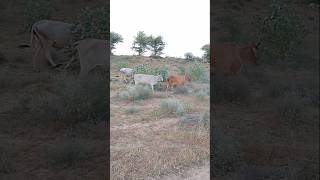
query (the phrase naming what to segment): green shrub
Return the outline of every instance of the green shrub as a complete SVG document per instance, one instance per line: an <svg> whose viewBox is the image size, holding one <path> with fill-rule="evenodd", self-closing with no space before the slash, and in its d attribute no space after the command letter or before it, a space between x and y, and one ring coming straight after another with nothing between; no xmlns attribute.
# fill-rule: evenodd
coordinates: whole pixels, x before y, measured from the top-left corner
<svg viewBox="0 0 320 180"><path fill-rule="evenodd" d="M161 100L160 105L160 111L164 113L169 114L181 115L185 112L184 107L180 101L174 98L173 99L167 98L168 99Z"/></svg>
<svg viewBox="0 0 320 180"><path fill-rule="evenodd" d="M50 19L53 11L52 1L50 0L27 0L26 3L25 8L25 13L27 18L25 24L25 30L31 30L32 25L38 21L45 19Z"/></svg>
<svg viewBox="0 0 320 180"><path fill-rule="evenodd" d="M208 80L207 74L206 70L202 64L203 63L195 62L189 67L189 73L191 77L191 80L194 81L201 81Z"/></svg>
<svg viewBox="0 0 320 180"><path fill-rule="evenodd" d="M261 47L260 49L264 56L268 57L268 59L282 60L286 58L293 53L295 49L302 41L306 34L306 30L303 24L301 19L296 15L294 13L288 3L285 6L289 8L285 8L283 1L270 1L269 8L269 14L265 17L259 17L257 22L258 26L258 38L261 43ZM281 11L279 10L282 6Z"/></svg>
<svg viewBox="0 0 320 180"><path fill-rule="evenodd" d="M186 72L185 67L181 66L178 67L179 73L179 75L185 75Z"/></svg>
<svg viewBox="0 0 320 180"><path fill-rule="evenodd" d="M163 80L165 81L168 77L168 68L164 66L160 67L162 68L151 68L150 66L150 73L153 73L150 75L161 75ZM156 86L158 85L157 83Z"/></svg>
<svg viewBox="0 0 320 180"><path fill-rule="evenodd" d="M127 68L128 66L128 62L124 61L118 61L120 62L116 62L116 67L120 70L122 68Z"/></svg>
<svg viewBox="0 0 320 180"><path fill-rule="evenodd" d="M119 94L119 97L123 100L130 100L134 101L137 100L141 100L146 99L150 97L152 93L151 88L148 86L138 85L134 85L136 86L129 86L127 90L123 91Z"/></svg>
<svg viewBox="0 0 320 180"><path fill-rule="evenodd" d="M73 41L77 41L88 38L102 39L109 40L110 36L109 29L109 23L107 20L109 17L108 8L105 6L100 7L95 9L91 9L88 7L81 9L81 13L79 15L79 19L77 25L72 28L73 40Z"/></svg>
<svg viewBox="0 0 320 180"><path fill-rule="evenodd" d="M156 73L155 69L154 69L148 65L146 64L143 64L136 66L132 69L134 69L136 74L142 74L155 75Z"/></svg>

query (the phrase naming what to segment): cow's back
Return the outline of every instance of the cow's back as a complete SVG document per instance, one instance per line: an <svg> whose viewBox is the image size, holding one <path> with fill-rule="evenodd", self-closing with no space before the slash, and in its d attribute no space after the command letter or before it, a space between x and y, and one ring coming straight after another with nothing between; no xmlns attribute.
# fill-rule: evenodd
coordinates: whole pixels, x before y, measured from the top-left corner
<svg viewBox="0 0 320 180"><path fill-rule="evenodd" d="M106 40L92 39L85 39L77 42L77 49L79 54L80 62L81 69L87 72L91 71L91 70L97 66L104 66L105 68L109 68L109 62L108 64L109 54L108 47L108 43Z"/></svg>
<svg viewBox="0 0 320 180"><path fill-rule="evenodd" d="M62 22L58 21L46 20L41 20L34 24L32 28L33 30L37 30L38 33L43 36L43 38L47 39L48 40L54 40L58 45L63 46L64 46L70 43L72 39L72 34L71 30L74 25L72 24Z"/></svg>
<svg viewBox="0 0 320 180"><path fill-rule="evenodd" d="M239 54L239 50L238 46L235 45L230 43L220 43L222 44L217 44L213 45L212 50L211 63L213 63L213 67L214 67L213 71L215 72L222 73L230 73L237 72L240 68L241 64L241 60Z"/></svg>

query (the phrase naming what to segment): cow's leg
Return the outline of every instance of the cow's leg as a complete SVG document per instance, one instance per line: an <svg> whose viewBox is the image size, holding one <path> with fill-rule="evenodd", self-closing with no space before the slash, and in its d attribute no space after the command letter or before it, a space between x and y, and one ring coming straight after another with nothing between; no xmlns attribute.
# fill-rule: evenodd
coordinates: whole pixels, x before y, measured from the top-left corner
<svg viewBox="0 0 320 180"><path fill-rule="evenodd" d="M154 88L152 84L151 86L152 90L152 91L154 95Z"/></svg>
<svg viewBox="0 0 320 180"><path fill-rule="evenodd" d="M45 53L45 57L49 60L50 64L54 67L58 66L57 65L53 60L51 55L49 47L45 47L44 49Z"/></svg>
<svg viewBox="0 0 320 180"><path fill-rule="evenodd" d="M66 65L64 68L67 69L71 64L72 63L76 60L76 58L73 54L71 58L71 59Z"/></svg>
<svg viewBox="0 0 320 180"><path fill-rule="evenodd" d="M35 53L33 57L33 70L36 72L40 72L40 70L37 64L39 61L37 61L37 58L40 52L41 48L42 47L37 47Z"/></svg>

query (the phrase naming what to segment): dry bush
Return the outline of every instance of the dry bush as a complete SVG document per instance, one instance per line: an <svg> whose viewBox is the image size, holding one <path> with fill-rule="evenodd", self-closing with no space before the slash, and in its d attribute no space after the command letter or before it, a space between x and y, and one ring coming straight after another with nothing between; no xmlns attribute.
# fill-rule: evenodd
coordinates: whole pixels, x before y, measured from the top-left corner
<svg viewBox="0 0 320 180"><path fill-rule="evenodd" d="M139 100L143 100L149 98L151 96L152 92L150 88L151 87L140 85L136 85L134 86L129 86L127 89L127 90L120 92L119 97L123 100L133 100L131 101Z"/></svg>
<svg viewBox="0 0 320 180"><path fill-rule="evenodd" d="M68 125L72 125L75 123L83 121L101 121L106 114L107 103L107 99L106 82L105 78L100 76L96 74L91 76L83 80L78 79L73 76L67 76L64 74L55 77L54 90L55 94L45 96L35 97L31 103L33 108L32 107L32 112L39 115L37 118L44 122L49 120L53 121L57 121L64 124Z"/></svg>
<svg viewBox="0 0 320 180"><path fill-rule="evenodd" d="M169 114L182 115L185 111L183 104L177 99L173 98L166 98L168 99L161 100L160 105L160 111L163 113Z"/></svg>

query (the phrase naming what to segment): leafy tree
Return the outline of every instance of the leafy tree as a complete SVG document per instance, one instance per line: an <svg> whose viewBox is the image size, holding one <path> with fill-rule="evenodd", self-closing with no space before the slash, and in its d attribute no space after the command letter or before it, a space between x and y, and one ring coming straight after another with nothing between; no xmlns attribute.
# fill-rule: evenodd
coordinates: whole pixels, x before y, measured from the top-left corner
<svg viewBox="0 0 320 180"><path fill-rule="evenodd" d="M121 42L123 42L123 37L119 34L114 32L110 32L110 50L112 53L113 48L114 50L116 45L117 44Z"/></svg>
<svg viewBox="0 0 320 180"><path fill-rule="evenodd" d="M201 50L205 51L204 52L203 58L207 60L211 59L210 58L210 46L211 45L207 44L203 46L202 46Z"/></svg>
<svg viewBox="0 0 320 180"><path fill-rule="evenodd" d="M162 36L159 36L155 37L151 35L151 36L148 37L148 42L147 49L151 51L152 52L152 56L159 56L164 52L162 52L165 46L165 42L163 40Z"/></svg>
<svg viewBox="0 0 320 180"><path fill-rule="evenodd" d="M194 55L190 52L188 52L184 54L185 59L189 61L195 60L194 59Z"/></svg>
<svg viewBox="0 0 320 180"><path fill-rule="evenodd" d="M132 46L131 49L137 52L139 56L144 54L145 53L147 49L148 41L149 40L147 35L142 31L139 31L136 36Z"/></svg>

